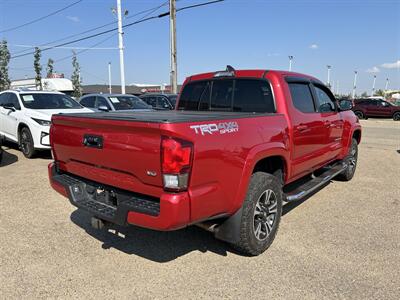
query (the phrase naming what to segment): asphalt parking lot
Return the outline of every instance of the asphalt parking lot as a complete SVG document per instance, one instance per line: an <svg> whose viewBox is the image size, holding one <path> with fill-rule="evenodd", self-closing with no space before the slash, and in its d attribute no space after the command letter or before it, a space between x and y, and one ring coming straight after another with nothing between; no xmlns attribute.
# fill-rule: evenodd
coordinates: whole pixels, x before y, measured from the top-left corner
<svg viewBox="0 0 400 300"><path fill-rule="evenodd" d="M75 209L68 201L49 187L46 166L50 161L49 154L44 153L39 158L28 160L15 148L6 147L0 173L0 298L123 298L184 298L311 299L400 299L400 121L368 119L362 121L364 131L359 151L359 160L355 178L349 183L335 181L305 201L285 206L282 221L277 237L269 250L259 257L244 257L237 254L227 245L214 239L212 235L196 227L173 232L158 232L134 227L117 228L121 233L94 230L90 226L90 217L85 213Z"/></svg>

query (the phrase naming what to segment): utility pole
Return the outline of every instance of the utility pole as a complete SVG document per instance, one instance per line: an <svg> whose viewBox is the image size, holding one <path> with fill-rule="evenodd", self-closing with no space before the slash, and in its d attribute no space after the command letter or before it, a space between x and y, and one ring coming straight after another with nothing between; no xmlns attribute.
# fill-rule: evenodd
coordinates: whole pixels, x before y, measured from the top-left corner
<svg viewBox="0 0 400 300"><path fill-rule="evenodd" d="M108 65L108 75L109 87L109 91L110 95L112 93L112 89L111 76L111 62L109 62Z"/></svg>
<svg viewBox="0 0 400 300"><path fill-rule="evenodd" d="M374 75L373 84L372 88L372 92L371 96L374 96L375 91L376 77L378 76Z"/></svg>
<svg viewBox="0 0 400 300"><path fill-rule="evenodd" d="M289 71L292 71L292 61L294 57L290 55L289 57L288 55L289 61Z"/></svg>
<svg viewBox="0 0 400 300"><path fill-rule="evenodd" d="M177 92L177 51L176 30L176 0L170 0L170 45L171 65L170 78L171 92L176 94Z"/></svg>
<svg viewBox="0 0 400 300"><path fill-rule="evenodd" d="M333 94L335 93L335 82L336 81L332 80L332 84L331 88L330 88Z"/></svg>
<svg viewBox="0 0 400 300"><path fill-rule="evenodd" d="M327 72L328 70L327 77L327 84L328 88L332 87L330 85L330 72L332 67L329 65L327 65Z"/></svg>
<svg viewBox="0 0 400 300"><path fill-rule="evenodd" d="M119 46L120 62L121 92L123 94L125 94L125 79L124 58L124 51L123 38L122 21L122 17L121 0L117 0L117 8L118 26Z"/></svg>
<svg viewBox="0 0 400 300"><path fill-rule="evenodd" d="M357 76L358 72L356 71L354 71L354 75L353 90L352 97L354 100L356 93L356 88L357 80Z"/></svg>

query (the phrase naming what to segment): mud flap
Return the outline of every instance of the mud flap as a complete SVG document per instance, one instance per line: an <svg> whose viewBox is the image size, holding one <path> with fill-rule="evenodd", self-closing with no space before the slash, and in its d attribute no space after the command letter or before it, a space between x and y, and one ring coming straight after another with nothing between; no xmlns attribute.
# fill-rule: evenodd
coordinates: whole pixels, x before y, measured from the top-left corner
<svg viewBox="0 0 400 300"><path fill-rule="evenodd" d="M215 229L215 236L217 239L225 241L231 243L235 243L239 241L240 239L240 229L242 213L242 208L240 208L236 213L227 219L219 226Z"/></svg>

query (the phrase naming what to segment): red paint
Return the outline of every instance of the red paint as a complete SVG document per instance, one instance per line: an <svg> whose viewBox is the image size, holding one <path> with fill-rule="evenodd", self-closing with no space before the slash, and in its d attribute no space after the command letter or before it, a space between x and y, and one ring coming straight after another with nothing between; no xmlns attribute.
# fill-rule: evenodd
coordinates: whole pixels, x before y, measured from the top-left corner
<svg viewBox="0 0 400 300"><path fill-rule="evenodd" d="M239 70L234 72L236 77L268 78L273 89L277 110L275 115L221 120L221 122L234 121L239 125L239 131L227 134L196 134L191 125L205 125L211 121L171 123L159 123L137 122L69 117L65 115L53 116L51 134L52 147L59 163L60 169L92 180L131 191L160 198L160 216L154 217L130 211L126 219L129 223L160 230L172 230L221 214L233 214L241 207L254 166L262 159L273 156L280 156L285 163L284 182L289 183L318 168L331 161L344 158L347 153L353 133L357 130L361 131L361 127L352 111L333 113L302 113L293 106L288 85L285 80L285 76L294 76L317 80L307 75L279 71L251 70ZM190 151L181 146L177 153L164 152L164 155L178 155L181 160L177 167L186 166L191 155L190 180L187 192L175 194L163 190L161 151L162 137L170 137L177 141L186 141L192 144ZM82 147L82 138L84 134L102 135L104 139L104 149ZM215 72L190 76L184 85L191 81L213 78ZM158 175L152 177L145 173L149 170L153 171ZM170 161L165 167L173 168ZM210 123L219 123L218 119ZM58 189L53 183L53 188Z"/></svg>

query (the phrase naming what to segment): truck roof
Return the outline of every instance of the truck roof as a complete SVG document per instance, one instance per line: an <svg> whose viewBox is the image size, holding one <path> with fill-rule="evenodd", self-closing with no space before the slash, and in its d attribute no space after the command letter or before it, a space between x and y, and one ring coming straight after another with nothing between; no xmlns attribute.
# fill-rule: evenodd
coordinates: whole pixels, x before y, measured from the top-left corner
<svg viewBox="0 0 400 300"><path fill-rule="evenodd" d="M286 76L306 78L311 80L320 81L316 78L305 74L300 73L281 70L254 69L245 69L241 70L234 70L234 78L246 78L250 77L257 78L264 78L267 73L273 73L273 74L286 77ZM228 71L223 71L219 71L196 74L189 77L186 79L189 81L203 80L215 78L217 73L224 72Z"/></svg>

